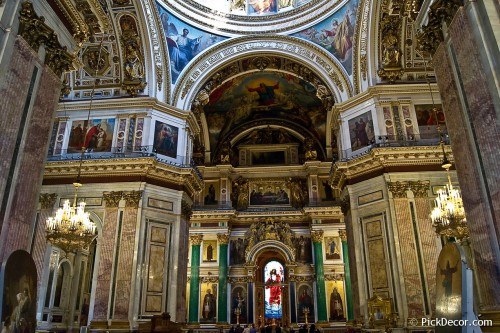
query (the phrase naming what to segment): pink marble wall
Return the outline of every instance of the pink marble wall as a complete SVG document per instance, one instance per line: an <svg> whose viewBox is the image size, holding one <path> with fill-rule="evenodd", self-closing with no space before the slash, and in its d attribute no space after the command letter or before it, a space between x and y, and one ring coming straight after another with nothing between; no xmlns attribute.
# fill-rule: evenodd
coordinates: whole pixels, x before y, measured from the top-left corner
<svg viewBox="0 0 500 333"><path fill-rule="evenodd" d="M120 248L119 258L116 282L116 294L113 319L127 320L129 315L130 297L132 290L132 271L134 259L135 241L137 230L137 219L138 209L134 207L128 207L124 209Z"/></svg>
<svg viewBox="0 0 500 333"><path fill-rule="evenodd" d="M471 241L476 264L479 293L478 302L481 310L500 310L500 259L498 255L498 246L500 223L500 149L498 149L500 140L500 120L494 107L491 92L488 88L485 70L479 55L481 48L474 38L471 27L478 22L470 22L464 10L460 8L449 27L450 47L442 43L437 50L432 62L439 64L435 69L455 161L471 236ZM455 69L459 74L458 80L454 75ZM461 101L461 96L466 101L466 107ZM450 49L453 50L454 55L450 54Z"/></svg>
<svg viewBox="0 0 500 333"><path fill-rule="evenodd" d="M112 207L114 208L106 208L105 213L102 234L103 235L97 239L101 244L100 251L99 266L95 298L95 303L93 317L93 321L100 321L108 319L108 310L111 281L114 256L114 251L116 240L116 234L118 214L118 208Z"/></svg>
<svg viewBox="0 0 500 333"><path fill-rule="evenodd" d="M14 175L9 193L5 193L7 178L11 165L22 113L31 77L36 60L36 56L20 37L15 43L10 65L0 90L1 101L0 106L0 125L4 130L0 132L0 159L1 163L0 182L0 203L6 195L10 196L10 203L2 213L4 217L2 221L0 248L0 261L4 261L12 252L18 249L28 249L30 242L31 231L34 221L40 188L43 175L45 158L54 114L60 93L61 85L60 79L47 67L41 65L40 79L33 92L33 107L26 121L24 145L19 153L17 161L17 171Z"/></svg>

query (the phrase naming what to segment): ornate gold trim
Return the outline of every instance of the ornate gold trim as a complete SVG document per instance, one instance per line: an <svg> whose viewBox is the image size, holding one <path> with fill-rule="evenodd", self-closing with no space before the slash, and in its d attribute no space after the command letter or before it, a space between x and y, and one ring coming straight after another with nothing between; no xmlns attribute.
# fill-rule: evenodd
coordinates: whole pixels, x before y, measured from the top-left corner
<svg viewBox="0 0 500 333"><path fill-rule="evenodd" d="M323 240L324 231L322 230L317 230L315 231L311 231L311 237L313 242L316 243L322 242Z"/></svg>
<svg viewBox="0 0 500 333"><path fill-rule="evenodd" d="M108 208L116 208L118 207L123 195L123 191L112 191L110 192L104 192L103 194L103 198L105 203L105 207Z"/></svg>
<svg viewBox="0 0 500 333"><path fill-rule="evenodd" d="M415 198L427 198L428 196L428 192L430 188L430 182L428 181L410 181L409 184L409 188L413 193Z"/></svg>
<svg viewBox="0 0 500 333"><path fill-rule="evenodd" d="M190 241L193 247L194 246L200 245L203 239L203 234L191 234L189 237Z"/></svg>
<svg viewBox="0 0 500 333"><path fill-rule="evenodd" d="M40 193L39 197L39 201L41 205L41 209L43 210L48 209L53 209L58 196L56 193Z"/></svg>
<svg viewBox="0 0 500 333"><path fill-rule="evenodd" d="M402 182L396 181L398 182L389 182L387 183L388 189L393 195L394 198L406 198L407 196L408 185L410 185L406 182Z"/></svg>
<svg viewBox="0 0 500 333"><path fill-rule="evenodd" d="M217 233L217 237L219 244L223 245L227 245L229 242L229 234L223 234L219 233L218 235Z"/></svg>

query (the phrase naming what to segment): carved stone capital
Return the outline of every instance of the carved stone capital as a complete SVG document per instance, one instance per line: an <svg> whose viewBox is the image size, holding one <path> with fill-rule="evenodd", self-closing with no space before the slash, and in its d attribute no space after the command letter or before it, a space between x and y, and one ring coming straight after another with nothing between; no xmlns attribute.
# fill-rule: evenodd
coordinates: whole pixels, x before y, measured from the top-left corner
<svg viewBox="0 0 500 333"><path fill-rule="evenodd" d="M340 204L343 215L347 215L350 209L350 196L348 195L344 197L343 197Z"/></svg>
<svg viewBox="0 0 500 333"><path fill-rule="evenodd" d="M140 201L142 197L143 191L132 191L128 192L124 192L123 194L123 198L125 201L125 206L127 207L138 208L139 204Z"/></svg>
<svg viewBox="0 0 500 333"><path fill-rule="evenodd" d="M413 182L409 182L409 188L413 193L415 198L427 198L428 196L428 192L430 188L430 183L427 181L415 181Z"/></svg>
<svg viewBox="0 0 500 333"><path fill-rule="evenodd" d="M223 244L227 245L229 242L229 235L227 234L217 234L217 237L219 244Z"/></svg>
<svg viewBox="0 0 500 333"><path fill-rule="evenodd" d="M408 183L404 182L400 182L399 181L395 182L389 182L388 184L388 188L391 193L392 193L394 198L406 198L407 196L406 192L408 188Z"/></svg>
<svg viewBox="0 0 500 333"><path fill-rule="evenodd" d="M55 203L57 199L57 194L55 193L40 193L39 197L39 201L41 205L41 208L42 210L47 209L53 209Z"/></svg>
<svg viewBox="0 0 500 333"><path fill-rule="evenodd" d="M339 237L340 237L342 242L347 241L347 239L346 230L339 230Z"/></svg>
<svg viewBox="0 0 500 333"><path fill-rule="evenodd" d="M192 205L187 202L188 201L182 200L181 205L181 215L185 217L186 219L190 219L190 218L192 215Z"/></svg>
<svg viewBox="0 0 500 333"><path fill-rule="evenodd" d="M324 231L320 230L316 231L311 231L311 237L313 242L316 243L322 242L323 240Z"/></svg>
<svg viewBox="0 0 500 333"><path fill-rule="evenodd" d="M189 236L190 240L190 241L193 246L196 245L200 245L203 239L203 234L192 234Z"/></svg>
<svg viewBox="0 0 500 333"><path fill-rule="evenodd" d="M105 203L105 207L108 208L117 208L119 205L120 200L122 199L123 193L122 191L113 191L111 192L104 192L103 194L103 198Z"/></svg>

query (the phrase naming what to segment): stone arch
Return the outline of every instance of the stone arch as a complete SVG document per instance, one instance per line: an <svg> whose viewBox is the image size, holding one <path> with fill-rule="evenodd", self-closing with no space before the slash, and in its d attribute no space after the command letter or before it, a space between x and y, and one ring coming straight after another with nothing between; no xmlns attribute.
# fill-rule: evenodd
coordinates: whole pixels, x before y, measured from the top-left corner
<svg viewBox="0 0 500 333"><path fill-rule="evenodd" d="M287 263L291 263L295 262L295 255L294 250L285 244L280 241L276 240L265 240L258 243L251 248L249 250L246 254L245 258L247 263L255 263L257 259L261 254L267 250L271 249L276 250L283 255Z"/></svg>
<svg viewBox="0 0 500 333"><path fill-rule="evenodd" d="M175 107L189 111L197 96L196 95L207 81L221 68L242 57L258 54L263 54L291 59L307 67L319 77L327 85L326 89L330 92L336 102L342 102L353 96L354 92L352 84L346 71L337 59L325 50L302 39L286 36L272 35L274 36L263 36L259 38L255 36L248 36L235 38L222 42L206 52L197 56L183 71L177 81L173 94L172 103Z"/></svg>

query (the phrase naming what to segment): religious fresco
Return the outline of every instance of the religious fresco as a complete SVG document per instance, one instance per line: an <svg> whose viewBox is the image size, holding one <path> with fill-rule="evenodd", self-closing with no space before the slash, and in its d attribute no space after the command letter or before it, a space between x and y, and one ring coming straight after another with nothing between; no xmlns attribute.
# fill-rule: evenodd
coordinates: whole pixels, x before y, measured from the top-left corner
<svg viewBox="0 0 500 333"><path fill-rule="evenodd" d="M225 37L212 34L201 30L180 20L157 3L158 10L165 35L169 53L172 84L175 84L181 72L194 57L209 47L225 39Z"/></svg>
<svg viewBox="0 0 500 333"><path fill-rule="evenodd" d="M308 318L308 322L314 322L314 301L313 290L312 285L307 283L303 283L298 286L297 291L297 314L298 322L305 322L306 314Z"/></svg>
<svg viewBox="0 0 500 333"><path fill-rule="evenodd" d="M316 96L316 88L307 82L295 76L283 73L273 72L262 72L239 76L227 81L210 93L210 102L204 107L206 119L209 124L209 133L211 150L215 151L217 142L222 139L233 129L248 122L264 119L284 119L301 126L313 133L321 142L326 142L326 115L321 102Z"/></svg>
<svg viewBox="0 0 500 333"><path fill-rule="evenodd" d="M340 237L325 237L325 239L324 239L326 259L329 260L341 259L341 242Z"/></svg>
<svg viewBox="0 0 500 333"><path fill-rule="evenodd" d="M173 126L156 120L155 125L154 139L153 143L154 151L159 154L165 155L169 157L175 158L177 157L178 141L178 127Z"/></svg>
<svg viewBox="0 0 500 333"><path fill-rule="evenodd" d="M4 268L0 275L0 296L2 300L1 317L1 321L7 328L7 332L11 332L34 333L37 324L36 317L37 276L37 270L34 262L30 254L22 250L17 250L11 254L7 260Z"/></svg>
<svg viewBox="0 0 500 333"><path fill-rule="evenodd" d="M205 240L207 241L203 241L203 257L202 257L204 262L215 262L217 259L217 241L213 240Z"/></svg>
<svg viewBox="0 0 500 333"><path fill-rule="evenodd" d="M356 23L356 14L358 6L358 0L351 0L339 10L328 18L321 22L307 29L301 31L292 35L309 41L318 45L324 48L338 59L350 76L352 73L352 49L354 41L354 30Z"/></svg>
<svg viewBox="0 0 500 333"><path fill-rule="evenodd" d="M265 290L264 294L265 314L265 318L281 319L283 315L283 310L282 285L285 281L284 280L284 270L283 266L280 262L276 261L270 261L265 265L264 270L264 274Z"/></svg>
<svg viewBox="0 0 500 333"><path fill-rule="evenodd" d="M439 136L437 125L439 125L442 133L447 133L445 118L441 105L435 105L437 113L433 111L434 105L422 104L424 105L415 105L415 111L421 140L422 139L429 139L438 138Z"/></svg>
<svg viewBox="0 0 500 333"><path fill-rule="evenodd" d="M209 2L202 0L194 0L202 5L219 12L241 15L270 15L282 10L283 9L292 9L292 7L298 7L312 1L310 0L228 0L219 0Z"/></svg>
<svg viewBox="0 0 500 333"><path fill-rule="evenodd" d="M343 281L326 281L326 294L327 294L329 321L345 321L346 317L346 305L345 301Z"/></svg>
<svg viewBox="0 0 500 333"><path fill-rule="evenodd" d="M201 287L200 294L200 304L201 302L200 311L200 322L207 323L212 323L216 321L217 297L217 284L213 283L201 283L200 286Z"/></svg>
<svg viewBox="0 0 500 333"><path fill-rule="evenodd" d="M90 121L84 120L73 120L68 145L68 153L81 153L82 146L85 147L88 152L111 152L114 133L115 123L115 118L110 119L91 119Z"/></svg>
<svg viewBox="0 0 500 333"><path fill-rule="evenodd" d="M351 150L354 151L360 149L369 145L375 138L372 116L371 111L369 111L359 116L356 116L348 120L348 125L350 137L351 146Z"/></svg>
<svg viewBox="0 0 500 333"><path fill-rule="evenodd" d="M247 323L247 294L245 286L235 285L231 292L231 323L237 323L237 316L239 316L239 322L243 324L243 323Z"/></svg>
<svg viewBox="0 0 500 333"><path fill-rule="evenodd" d="M248 14L251 15L265 15L274 14L278 12L278 0L248 0L247 8L248 10Z"/></svg>

